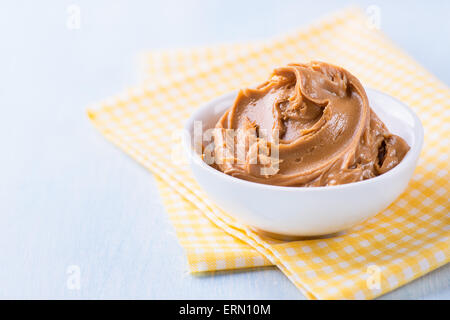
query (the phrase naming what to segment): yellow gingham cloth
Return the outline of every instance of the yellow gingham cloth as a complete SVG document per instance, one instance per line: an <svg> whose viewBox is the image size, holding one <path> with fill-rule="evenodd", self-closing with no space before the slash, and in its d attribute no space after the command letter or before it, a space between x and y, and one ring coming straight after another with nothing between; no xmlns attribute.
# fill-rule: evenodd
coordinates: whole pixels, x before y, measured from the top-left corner
<svg viewBox="0 0 450 320"><path fill-rule="evenodd" d="M309 27L269 41L183 50L172 50L146 53L141 57L145 64L145 84L90 107L88 113L94 125L107 137L155 175L164 204L187 256L190 270L196 272L275 265L310 299L370 299L394 289L449 262L449 250L449 152L450 90L397 48L378 31L368 28L365 17L359 10L349 9L332 15ZM176 132L196 107L226 92L264 81L275 67L291 62L306 62L311 60L320 60L343 66L359 78L363 84L385 92L407 103L420 117L425 128L425 144L418 166L406 192L387 209L342 236L326 239L286 242L269 239L255 233L229 216L208 199L192 177L186 162L171 160L179 158L180 148Z"/></svg>

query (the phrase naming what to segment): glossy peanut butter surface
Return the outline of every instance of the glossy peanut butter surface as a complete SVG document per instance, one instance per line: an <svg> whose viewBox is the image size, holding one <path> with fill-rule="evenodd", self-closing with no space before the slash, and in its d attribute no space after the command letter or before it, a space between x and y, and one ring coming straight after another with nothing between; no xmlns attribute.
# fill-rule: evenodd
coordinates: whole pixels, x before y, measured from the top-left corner
<svg viewBox="0 0 450 320"><path fill-rule="evenodd" d="M274 70L269 80L256 87L240 90L234 103L217 122L214 137L216 162L214 166L219 170L234 177L260 183L283 186L323 186L344 184L368 179L382 174L395 167L403 158L410 148L401 137L391 134L370 107L365 91L358 79L342 68L321 62L313 62L308 64L291 64ZM239 156L224 153L222 149L229 128L241 132L234 137L235 143L243 145ZM276 144L277 150L276 159L270 147ZM261 148L266 148L266 153L261 154ZM268 167L273 170L261 170Z"/></svg>

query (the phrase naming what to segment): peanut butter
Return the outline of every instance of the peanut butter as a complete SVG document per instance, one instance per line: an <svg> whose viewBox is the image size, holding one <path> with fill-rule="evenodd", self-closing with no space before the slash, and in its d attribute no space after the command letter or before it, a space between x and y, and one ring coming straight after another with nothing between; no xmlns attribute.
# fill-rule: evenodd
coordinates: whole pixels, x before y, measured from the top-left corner
<svg viewBox="0 0 450 320"><path fill-rule="evenodd" d="M269 79L255 88L248 88L240 90L233 104L217 122L214 137L216 162L214 166L219 170L237 178L259 183L282 186L301 186L305 187L339 185L369 179L382 174L392 169L402 160L409 149L408 145L400 136L392 135L370 107L365 91L358 79L343 68L321 62L312 62L307 64L292 64L275 69ZM239 162L236 156L224 155L222 148L226 133L229 129L245 131L245 134L236 135L236 143L245 144ZM276 167L271 171L263 171L268 165L260 155L255 158L254 152L277 142L277 160L270 162L270 167ZM273 155L270 151L265 156L273 160ZM265 131L269 133L262 137L260 132ZM268 143L261 144L261 139Z"/></svg>

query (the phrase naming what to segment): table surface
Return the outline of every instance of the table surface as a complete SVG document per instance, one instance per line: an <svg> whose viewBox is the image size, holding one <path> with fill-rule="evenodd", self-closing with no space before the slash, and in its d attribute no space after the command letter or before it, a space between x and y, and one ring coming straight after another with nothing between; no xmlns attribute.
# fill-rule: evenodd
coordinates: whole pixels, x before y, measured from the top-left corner
<svg viewBox="0 0 450 320"><path fill-rule="evenodd" d="M1 1L0 8L0 103L3 114L0 120L0 143L2 150L0 161L0 248L0 298L90 298L259 299L304 299L301 293L275 268L216 273L205 275L192 275L187 272L186 259L162 206L152 175L107 141L89 124L85 111L87 104L119 92L123 88L137 83L135 58L137 53L145 49L203 45L222 42L260 39L305 25L324 14L339 9L347 1L283 1L282 5L274 1L153 1L72 1ZM363 9L372 4L378 5L381 13L381 28L400 46L444 82L450 84L450 44L449 1L358 1ZM450 299L450 269L448 265L382 297L386 299ZM69 29L66 24L72 2L80 8L80 29ZM70 266L76 266L80 272L80 289L68 285Z"/></svg>

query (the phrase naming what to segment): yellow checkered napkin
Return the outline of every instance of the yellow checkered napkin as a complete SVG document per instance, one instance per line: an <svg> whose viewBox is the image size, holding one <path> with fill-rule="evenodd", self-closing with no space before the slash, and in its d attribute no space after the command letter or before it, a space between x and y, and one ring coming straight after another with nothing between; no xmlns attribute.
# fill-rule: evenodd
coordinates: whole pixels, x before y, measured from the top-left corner
<svg viewBox="0 0 450 320"><path fill-rule="evenodd" d="M181 244L185 248L191 272L275 265L309 298L331 299L344 298L369 299L394 289L448 262L450 254L449 249L449 152L450 90L392 44L379 32L368 27L364 15L357 10L349 9L328 17L306 29L264 42L203 48L192 50L175 50L149 53L144 55L146 78L145 84L89 108L89 117L97 128L110 140L155 174L162 197ZM425 145L418 166L406 192L386 210L344 235L327 239L287 242L277 241L262 237L229 216L208 199L193 179L186 163L180 160L180 146L177 131L197 106L221 94L265 80L273 68L291 62L306 62L312 60L322 60L342 66L354 74L366 85L391 94L411 106L421 119L425 128Z"/></svg>

